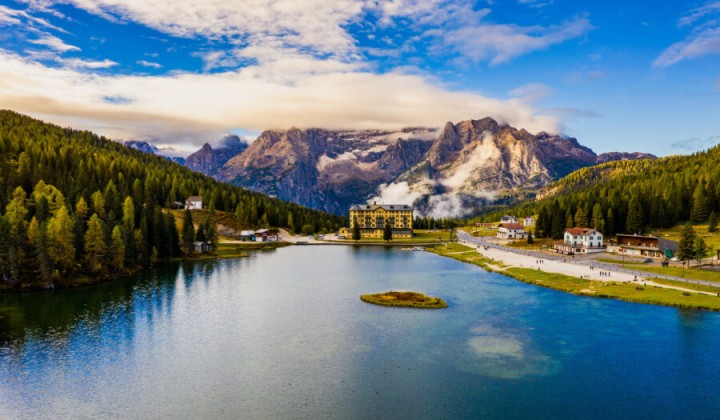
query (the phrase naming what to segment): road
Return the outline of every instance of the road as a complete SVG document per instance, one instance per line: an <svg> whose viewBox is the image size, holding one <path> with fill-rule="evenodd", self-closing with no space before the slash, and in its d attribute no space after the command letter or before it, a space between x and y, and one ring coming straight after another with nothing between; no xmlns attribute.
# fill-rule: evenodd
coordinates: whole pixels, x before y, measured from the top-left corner
<svg viewBox="0 0 720 420"><path fill-rule="evenodd" d="M720 286L717 282L691 279L636 270L629 269L612 264L603 263L593 260L586 260L570 258L565 255L539 251L529 251L501 245L490 242L481 237L474 237L466 232L459 230L457 233L459 241L473 244L498 250L545 260L549 260L590 267L591 266L603 271L617 272L622 273L640 278L655 279L663 279L686 283L715 287Z"/></svg>

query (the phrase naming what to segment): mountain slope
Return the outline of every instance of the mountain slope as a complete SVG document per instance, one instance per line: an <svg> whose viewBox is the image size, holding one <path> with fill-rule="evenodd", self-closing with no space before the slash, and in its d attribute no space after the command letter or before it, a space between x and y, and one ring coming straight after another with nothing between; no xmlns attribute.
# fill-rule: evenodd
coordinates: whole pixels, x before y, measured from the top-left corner
<svg viewBox="0 0 720 420"><path fill-rule="evenodd" d="M195 171L203 173L208 175L212 175L228 161L233 157L241 153L248 148L248 144L235 135L228 135L222 139L218 147L214 148L206 142L201 149L187 157L185 162L185 166Z"/></svg>
<svg viewBox="0 0 720 420"><path fill-rule="evenodd" d="M350 205L372 199L388 202L417 203L421 212L436 216L460 216L474 211L475 207L493 202L499 197L521 191L533 191L577 169L612 159L630 159L652 155L615 153L599 155L579 144L576 139L542 133L536 135L498 123L490 118L454 123L448 122L442 130L411 128L398 131L367 130L363 131L332 131L320 129L273 131L265 131L247 150L227 161L224 167L212 173L216 178L287 200L343 215Z"/></svg>
<svg viewBox="0 0 720 420"><path fill-rule="evenodd" d="M241 154L229 160L217 174L219 178L247 188L312 207L343 215L351 204L364 200L375 192L378 185L388 182L407 169L424 155L430 146L429 138L434 137L434 130L424 129L407 129L395 132L374 130L362 131L334 131L318 129L292 129L284 131L265 131Z"/></svg>

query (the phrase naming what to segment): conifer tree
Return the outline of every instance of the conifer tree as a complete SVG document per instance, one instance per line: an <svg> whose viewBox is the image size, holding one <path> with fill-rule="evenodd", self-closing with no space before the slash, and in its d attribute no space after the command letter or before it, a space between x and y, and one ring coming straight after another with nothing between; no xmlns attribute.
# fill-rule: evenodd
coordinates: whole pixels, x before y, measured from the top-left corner
<svg viewBox="0 0 720 420"><path fill-rule="evenodd" d="M360 227L358 223L357 216L354 216L353 219L352 240L357 241L361 239L361 234Z"/></svg>
<svg viewBox="0 0 720 420"><path fill-rule="evenodd" d="M585 228L589 226L589 223L588 218L583 207L582 206L578 206L575 216L574 221L576 226Z"/></svg>
<svg viewBox="0 0 720 420"><path fill-rule="evenodd" d="M681 231L681 236L678 245L677 257L681 260L689 260L695 257L695 244L696 234L691 224L688 221L683 227Z"/></svg>
<svg viewBox="0 0 720 420"><path fill-rule="evenodd" d="M386 222L385 224L384 222L383 235L383 240L387 241L388 242L393 239L392 238L392 228L390 223Z"/></svg>
<svg viewBox="0 0 720 420"><path fill-rule="evenodd" d="M98 190L93 194L91 198L93 210L95 214L97 214L100 219L105 220L107 219L107 214L105 208L105 200L102 193Z"/></svg>
<svg viewBox="0 0 720 420"><path fill-rule="evenodd" d="M717 231L717 223L716 214L714 210L710 215L709 217L708 226L708 231L709 233L713 233Z"/></svg>
<svg viewBox="0 0 720 420"><path fill-rule="evenodd" d="M607 232L602 232L608 235L613 235L616 233L615 222L614 214L613 213L612 208L608 208L608 209L605 228Z"/></svg>
<svg viewBox="0 0 720 420"><path fill-rule="evenodd" d="M704 186L703 182L698 182L692 196L692 208L691 212L692 222L697 223L705 222L708 218L708 203Z"/></svg>
<svg viewBox="0 0 720 420"><path fill-rule="evenodd" d="M527 241L528 244L533 244L534 242L534 241L533 237L532 232L528 232Z"/></svg>
<svg viewBox="0 0 720 420"><path fill-rule="evenodd" d="M574 221L572 214L569 208L568 208L565 215L565 228L570 228L574 227L575 224Z"/></svg>
<svg viewBox="0 0 720 420"><path fill-rule="evenodd" d="M48 248L48 253L55 264L65 269L69 269L73 267L75 259L74 224L66 207L63 205L57 212L48 222L47 226Z"/></svg>
<svg viewBox="0 0 720 420"><path fill-rule="evenodd" d="M185 253L189 254L193 254L193 243L195 240L195 229L193 223L192 216L190 210L186 209L183 216L182 231L182 241Z"/></svg>
<svg viewBox="0 0 720 420"><path fill-rule="evenodd" d="M706 256L708 252L708 248L706 243L704 239L700 237L696 237L694 243L694 256L699 266L701 264L702 260Z"/></svg>
<svg viewBox="0 0 720 420"><path fill-rule="evenodd" d="M120 226L116 225L112 230L110 247L109 248L109 254L110 264L115 271L121 271L124 267L125 255L125 245L123 237L123 233Z"/></svg>
<svg viewBox="0 0 720 420"><path fill-rule="evenodd" d="M80 197L77 201L75 207L75 212L77 216L81 219L85 219L85 218L89 212L89 208L86 201L85 200L81 195Z"/></svg>
<svg viewBox="0 0 720 420"><path fill-rule="evenodd" d="M103 224L97 213L94 213L87 223L87 228L84 240L84 247L85 255L89 271L94 273L102 270L102 261L106 253L105 238Z"/></svg>
<svg viewBox="0 0 720 420"><path fill-rule="evenodd" d="M592 215L592 220L591 227L605 234L605 223L602 212L602 207L600 203L596 203L593 208Z"/></svg>
<svg viewBox="0 0 720 420"><path fill-rule="evenodd" d="M628 233L643 233L643 211L640 205L640 203L637 197L633 197L630 201L627 214L626 221L626 229Z"/></svg>

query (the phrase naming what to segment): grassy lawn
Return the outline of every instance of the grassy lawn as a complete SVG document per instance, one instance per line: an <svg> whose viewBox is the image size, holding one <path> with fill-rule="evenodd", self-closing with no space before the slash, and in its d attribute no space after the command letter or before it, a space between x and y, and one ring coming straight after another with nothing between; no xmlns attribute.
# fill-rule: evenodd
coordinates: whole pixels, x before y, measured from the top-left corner
<svg viewBox="0 0 720 420"><path fill-rule="evenodd" d="M468 226L460 229L475 237L496 237L497 233L497 228L476 228L473 226Z"/></svg>
<svg viewBox="0 0 720 420"><path fill-rule="evenodd" d="M716 272L707 271L695 268L686 268L683 270L682 266L673 265L668 267L657 266L657 263L650 263L646 264L633 262L628 264L627 260L623 266L621 259L607 258L598 258L597 261L619 265L635 270L658 274L680 277L697 280L711 281L720 283L720 273Z"/></svg>
<svg viewBox="0 0 720 420"><path fill-rule="evenodd" d="M557 241L547 238L537 239L539 238L534 238L534 244L528 244L526 239L522 240L513 241L508 244L508 246L521 249L532 250L543 250L552 249L553 244Z"/></svg>
<svg viewBox="0 0 720 420"><path fill-rule="evenodd" d="M720 297L649 286L645 287L637 283L621 283L592 281L556 273L552 273L525 268L510 267L505 269L487 258L480 256L471 248L458 244L449 244L445 246L439 246L426 249L431 252L483 267L489 271L494 271L514 278L520 281L583 296L588 296L623 300L633 302L705 310L720 311ZM657 282L659 283L715 293L717 289L694 285L689 285L679 282Z"/></svg>
<svg viewBox="0 0 720 420"><path fill-rule="evenodd" d="M714 255L716 250L720 249L720 232L710 233L707 232L707 224L702 225L694 225L693 227L698 236L704 239L707 244L709 249L714 251L710 252ZM669 229L660 229L654 230L649 234L655 235L675 241L679 241L681 236L680 234L683 227L683 225L679 225Z"/></svg>

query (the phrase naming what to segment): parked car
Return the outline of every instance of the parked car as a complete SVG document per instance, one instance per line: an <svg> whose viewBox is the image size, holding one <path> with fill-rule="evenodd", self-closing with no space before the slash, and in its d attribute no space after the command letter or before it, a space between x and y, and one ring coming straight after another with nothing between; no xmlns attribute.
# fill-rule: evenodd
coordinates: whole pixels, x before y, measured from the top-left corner
<svg viewBox="0 0 720 420"><path fill-rule="evenodd" d="M649 258L644 259L642 262L645 263L652 263L653 261L653 259Z"/></svg>
<svg viewBox="0 0 720 420"><path fill-rule="evenodd" d="M342 235L338 235L337 238L340 239L346 239L346 236Z"/></svg>

